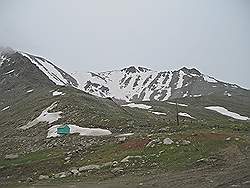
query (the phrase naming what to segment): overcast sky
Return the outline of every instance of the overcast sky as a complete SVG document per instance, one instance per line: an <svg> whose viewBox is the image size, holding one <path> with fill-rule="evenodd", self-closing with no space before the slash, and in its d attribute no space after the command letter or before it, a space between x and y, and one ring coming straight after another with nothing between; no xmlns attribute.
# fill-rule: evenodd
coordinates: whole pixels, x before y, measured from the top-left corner
<svg viewBox="0 0 250 188"><path fill-rule="evenodd" d="M244 0L117 0L0 0L0 46L9 46L16 49L45 57L64 69L70 71L102 71L122 68L131 65L141 65L156 70L169 70L178 69L184 66L197 68L202 72L221 80L235 83L250 89L250 0Z"/></svg>

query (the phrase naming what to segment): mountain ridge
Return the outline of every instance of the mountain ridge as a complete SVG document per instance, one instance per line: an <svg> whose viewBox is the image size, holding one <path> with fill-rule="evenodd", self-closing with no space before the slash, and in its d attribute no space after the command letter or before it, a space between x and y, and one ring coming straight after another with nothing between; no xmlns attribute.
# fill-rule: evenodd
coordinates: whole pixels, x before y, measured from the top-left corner
<svg viewBox="0 0 250 188"><path fill-rule="evenodd" d="M204 74L195 68L191 68L183 67L177 70L156 71L142 66L134 66L134 65L117 70L96 72L92 71L84 73L78 72L68 73L49 61L42 57L31 55L27 53L19 51L12 51L12 53L1 53L1 68L6 70L2 71L2 82L6 81L6 75L15 75L15 66L19 66L15 62L15 58L18 58L27 63L31 63L30 65L37 67L37 71L39 71L48 78L48 82L52 82L56 85L66 86L70 86L99 97L109 97L128 102L133 101L163 101L171 99L190 97L196 97L205 96L213 94L222 95L229 97L233 94L241 94L248 90L241 87L235 84L226 83L215 78ZM10 62L12 62L13 68L8 68L11 66Z"/></svg>
<svg viewBox="0 0 250 188"><path fill-rule="evenodd" d="M110 181L117 177L134 177L128 181L133 182L135 177L141 178L144 173L159 178L167 179L163 173L183 173L182 169L188 169L183 178L190 174L190 170L197 173L191 176L195 177L215 165L219 179L224 181L233 172L232 163L238 171L239 177L234 178L238 183L240 177L243 182L249 173L248 159L241 156L249 156L249 142L250 92L232 84L221 82L216 79L205 76L197 70L184 68L172 71L155 71L145 68L129 67L114 71L94 72L85 73L80 79L75 75L70 74L44 58L16 52L0 55L0 123L1 127L0 138L0 187L9 184L14 184L18 187L43 183L54 184L74 181L87 182L106 179ZM70 126L70 132L66 135L60 135L56 132L58 127L66 125ZM127 103L109 97L121 97L128 96ZM108 132L107 135L97 136L96 130ZM96 87L96 93L90 92L91 87ZM216 180L215 186L224 183ZM195 187L207 184L206 180L202 185L198 179L199 184ZM222 174L221 167L225 173L226 166L229 172ZM103 96L98 97L99 92L103 92ZM241 149L231 151L236 146ZM86 130L93 133L83 134ZM168 184L159 183L160 187ZM95 165L96 169L88 170ZM167 101L161 100L168 96ZM135 99L135 94L141 98ZM165 142L170 139L171 144ZM215 177L214 170L211 175ZM238 164L244 164L243 168ZM175 181L176 176L171 180ZM192 181L189 185L194 185ZM81 172L77 174L73 172Z"/></svg>
<svg viewBox="0 0 250 188"><path fill-rule="evenodd" d="M78 86L83 90L92 94L102 97L112 97L127 101L166 100L176 98L180 98L190 96L205 95L209 92L220 92L210 88L220 87L225 93L227 89L233 90L233 88L244 89L239 86L235 84L231 84L224 82L218 80L210 76L201 73L197 69L193 68L189 69L185 67L178 70L170 71L156 71L146 68L141 71L138 69L142 67L130 66L131 67L124 68L120 70L108 71L98 72L100 73L93 72L85 73L85 75L81 73L75 73L71 75L80 81L78 83L85 83ZM199 85L199 87L203 87L203 92L197 88L195 89L192 87L186 87L189 85ZM115 84L112 84L119 87L114 88L110 82ZM197 83L197 80L204 83L201 84ZM127 87L131 88L125 91ZM117 90L120 90L120 93L117 93ZM119 82L115 82L118 78ZM135 93L139 93L137 97ZM174 91L172 96L171 91Z"/></svg>

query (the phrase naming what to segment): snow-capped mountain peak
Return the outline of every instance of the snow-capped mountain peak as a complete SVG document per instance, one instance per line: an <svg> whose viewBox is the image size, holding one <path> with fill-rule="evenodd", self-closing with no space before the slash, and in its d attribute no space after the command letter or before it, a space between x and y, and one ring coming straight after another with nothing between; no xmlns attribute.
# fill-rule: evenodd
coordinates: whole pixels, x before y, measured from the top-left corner
<svg viewBox="0 0 250 188"><path fill-rule="evenodd" d="M34 83L43 78L44 85L46 83L52 83L57 85L70 86L100 97L111 97L127 101L147 101L154 100L163 101L171 99L187 97L196 97L217 94L225 96L232 96L232 93L239 92L243 89L236 85L222 82L210 76L202 74L201 72L194 68L188 68L184 67L178 70L168 71L156 71L140 66L131 66L118 70L114 70L102 72L88 72L84 73L80 72L76 72L69 74L56 66L52 63L44 58L32 55L22 52L16 52L12 55L1 55L0 60L1 74L6 83L7 75L11 80L13 73L16 77L21 74L20 71L24 72L23 65L18 68L19 70L15 69L15 62L26 62L25 66L30 66L34 67L28 70L32 71L35 67L36 71L32 73L33 76L39 72L40 76L35 76L33 80ZM25 78L29 74L24 74Z"/></svg>
<svg viewBox="0 0 250 188"><path fill-rule="evenodd" d="M83 90L89 93L102 97L112 97L127 101L141 101L158 100L162 101L175 98L190 97L195 97L224 91L226 86L230 90L234 88L231 84L221 82L212 77L203 74L195 68L190 69L185 67L175 71L154 71L150 69L142 67L131 66L118 70L96 73L90 72L86 74L74 74L71 76L75 77L79 84L79 89Z"/></svg>
<svg viewBox="0 0 250 188"><path fill-rule="evenodd" d="M133 66L129 66L128 68L124 68L120 71L125 72L128 74L133 73L147 72L152 70L149 69L144 67L138 66L139 67Z"/></svg>

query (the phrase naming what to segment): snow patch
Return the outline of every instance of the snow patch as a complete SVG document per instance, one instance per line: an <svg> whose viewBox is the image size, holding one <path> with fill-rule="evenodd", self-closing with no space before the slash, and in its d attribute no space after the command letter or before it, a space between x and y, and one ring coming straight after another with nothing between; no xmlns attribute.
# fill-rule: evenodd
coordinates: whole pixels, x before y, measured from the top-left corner
<svg viewBox="0 0 250 188"><path fill-rule="evenodd" d="M178 106L187 107L189 105L178 103L177 104ZM167 102L167 103L172 105L176 105L176 103L172 102Z"/></svg>
<svg viewBox="0 0 250 188"><path fill-rule="evenodd" d="M205 75L203 75L203 79L208 82L214 83L218 83L216 82L218 81L213 78L209 76Z"/></svg>
<svg viewBox="0 0 250 188"><path fill-rule="evenodd" d="M25 125L20 127L20 129L21 129L25 130L30 128L34 126L40 122L48 122L50 124L56 121L60 118L61 118L60 114L62 113L61 111L57 112L54 112L50 113L47 111L51 110L57 106L57 104L55 101L53 104L48 107L44 110L42 112L38 117L33 120L29 122Z"/></svg>
<svg viewBox="0 0 250 188"><path fill-rule="evenodd" d="M203 95L199 94L195 94L197 95L193 95L192 97L201 97Z"/></svg>
<svg viewBox="0 0 250 188"><path fill-rule="evenodd" d="M123 133L125 134L121 134L114 136L117 137L122 137L131 136L135 134L133 133Z"/></svg>
<svg viewBox="0 0 250 188"><path fill-rule="evenodd" d="M13 72L14 72L14 68L13 70L9 71L3 74L6 75L7 75Z"/></svg>
<svg viewBox="0 0 250 188"><path fill-rule="evenodd" d="M196 119L195 118L188 114L189 113L179 112L178 115L180 116L187 117L192 119Z"/></svg>
<svg viewBox="0 0 250 188"><path fill-rule="evenodd" d="M188 96L188 91L186 91L183 96L183 98Z"/></svg>
<svg viewBox="0 0 250 188"><path fill-rule="evenodd" d="M0 111L4 111L10 108L10 106L8 106L4 108Z"/></svg>
<svg viewBox="0 0 250 188"><path fill-rule="evenodd" d="M65 93L58 91L53 91L52 94L53 96L64 95Z"/></svg>
<svg viewBox="0 0 250 188"><path fill-rule="evenodd" d="M143 104L142 104L128 103L130 104L122 105L122 106L126 107L135 108L146 109L150 109L151 107L151 106Z"/></svg>
<svg viewBox="0 0 250 188"><path fill-rule="evenodd" d="M240 115L234 112L232 112L223 107L217 106L208 106L210 107L205 107L206 109L215 111L221 114L235 119L242 120L249 120L249 117L243 116Z"/></svg>
<svg viewBox="0 0 250 188"><path fill-rule="evenodd" d="M224 94L226 96L231 97L233 95L227 92L229 91L225 91Z"/></svg>
<svg viewBox="0 0 250 188"><path fill-rule="evenodd" d="M166 113L160 112L158 112L152 111L153 114L160 115L166 115Z"/></svg>
<svg viewBox="0 0 250 188"><path fill-rule="evenodd" d="M92 128L85 128L75 125L69 124L71 125L68 125L70 129L70 134L77 133L78 133L82 136L103 136L112 134L111 131L107 130L108 129ZM57 137L61 135L57 134L57 128L63 125L55 125L51 127L48 130L47 138L53 137Z"/></svg>
<svg viewBox="0 0 250 188"><path fill-rule="evenodd" d="M33 92L33 89L29 90L25 92L29 93Z"/></svg>

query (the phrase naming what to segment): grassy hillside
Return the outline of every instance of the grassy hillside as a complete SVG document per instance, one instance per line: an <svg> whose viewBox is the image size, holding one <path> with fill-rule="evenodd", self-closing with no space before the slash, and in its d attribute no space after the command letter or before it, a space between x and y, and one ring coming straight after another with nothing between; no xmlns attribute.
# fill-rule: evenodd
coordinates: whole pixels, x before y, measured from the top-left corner
<svg viewBox="0 0 250 188"><path fill-rule="evenodd" d="M186 172L191 169L198 173L198 169L219 169L213 172L222 178L213 184L223 183L223 178L227 173L218 174L220 168L227 169L231 166L237 166L238 162L245 164L242 170L249 167L249 132L250 125L249 121L236 120L204 108L206 106L222 106L230 110L249 117L250 104L246 97L229 97L223 98L214 96L178 99L178 103L189 105L178 107L179 111L189 113L194 119L180 116L180 126L176 122L176 106L167 102L139 102L153 107L148 110L121 106L108 99L102 99L72 88L63 87L46 88L28 93L17 99L6 99L0 108L10 105L10 109L0 112L0 125L1 129L0 136L0 180L1 184L12 183L21 184L43 182L56 183L60 182L95 181L113 180L124 177L129 182L143 181L149 176L159 177L164 174L171 172L175 173ZM76 134L53 138L46 138L50 126L65 123L75 124L81 127L109 129L113 134L108 136L94 137L87 137ZM24 131L19 128L41 114L42 111L56 101L59 105L49 112L62 111L62 118L50 125L44 121ZM88 165L99 165L98 169L86 170L74 175L73 170ZM6 159L6 154L19 154L16 159ZM66 94L53 97L52 92L56 90ZM164 144L165 137L170 139L174 142L169 145ZM115 137L123 133L135 133L130 136ZM59 172L64 172L66 177L62 178L56 176ZM50 176L45 180L39 180L40 175ZM152 111L166 113L166 115L155 115ZM127 156L133 156L126 161L122 162ZM238 177L250 175L244 172ZM133 176L140 179L136 181Z"/></svg>

